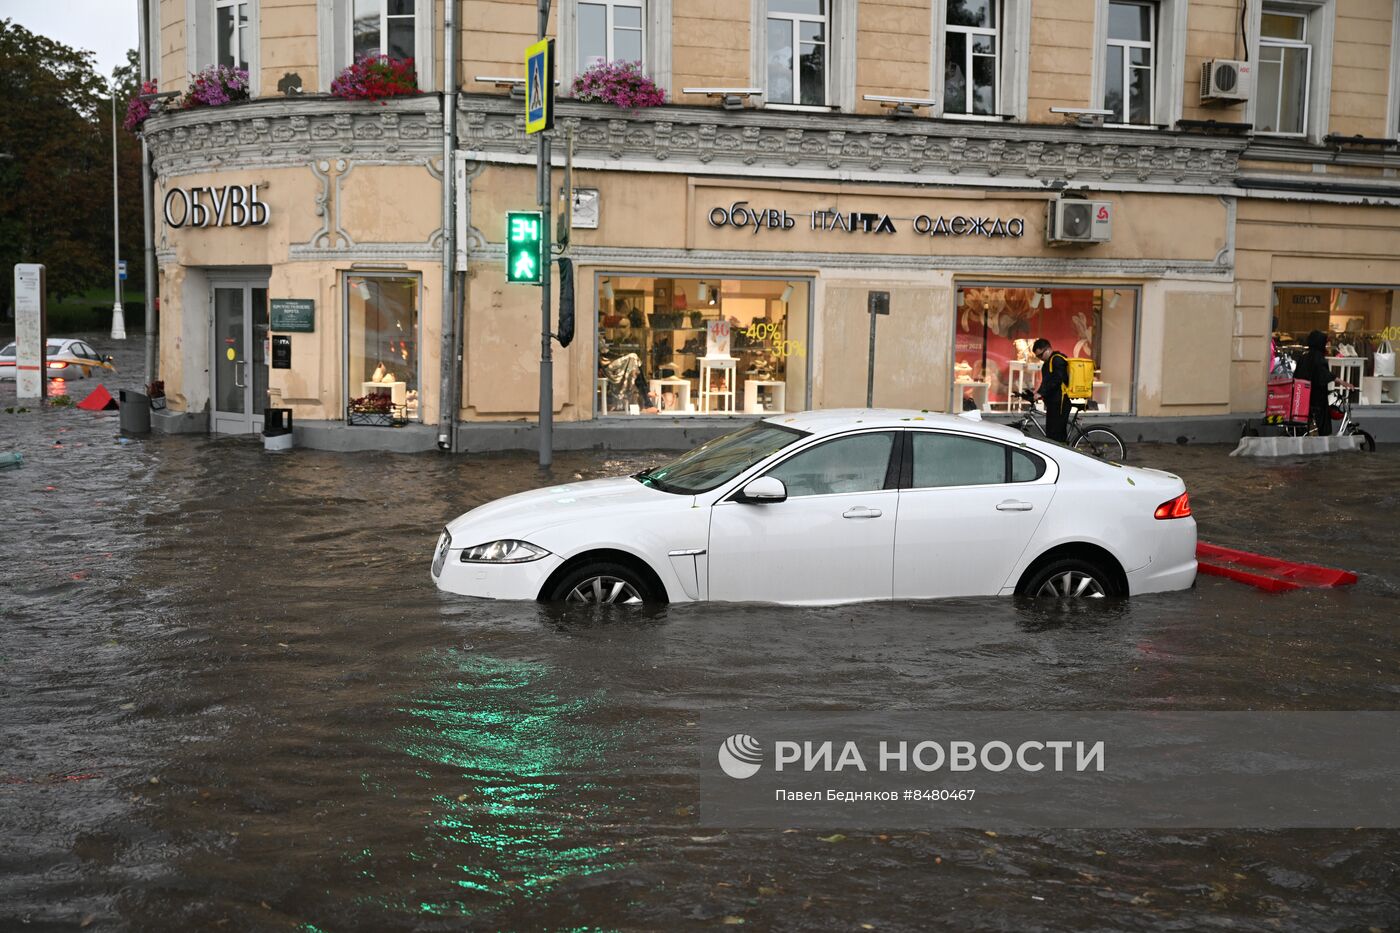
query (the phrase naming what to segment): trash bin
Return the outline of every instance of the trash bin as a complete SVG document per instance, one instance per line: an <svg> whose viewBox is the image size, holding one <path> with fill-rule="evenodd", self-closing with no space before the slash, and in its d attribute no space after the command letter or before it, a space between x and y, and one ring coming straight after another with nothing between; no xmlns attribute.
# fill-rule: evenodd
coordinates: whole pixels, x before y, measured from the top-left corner
<svg viewBox="0 0 1400 933"><path fill-rule="evenodd" d="M293 418L291 408L269 408L264 409L263 418L263 434L265 450L284 450L291 449L293 445Z"/></svg>
<svg viewBox="0 0 1400 933"><path fill-rule="evenodd" d="M151 430L150 401L147 395L122 388L119 392L119 418L121 431L130 434L149 434Z"/></svg>

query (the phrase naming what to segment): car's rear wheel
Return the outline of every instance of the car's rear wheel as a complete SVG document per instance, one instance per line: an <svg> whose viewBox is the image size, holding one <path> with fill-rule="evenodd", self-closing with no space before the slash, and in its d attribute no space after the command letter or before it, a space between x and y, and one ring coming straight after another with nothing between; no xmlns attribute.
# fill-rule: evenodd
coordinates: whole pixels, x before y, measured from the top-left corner
<svg viewBox="0 0 1400 933"><path fill-rule="evenodd" d="M583 564L563 576L554 587L547 598L552 601L591 604L640 604L657 600L646 582L634 570L617 563L600 561Z"/></svg>
<svg viewBox="0 0 1400 933"><path fill-rule="evenodd" d="M1062 599L1069 598L1100 598L1120 596L1116 580L1102 567L1092 562L1077 558L1065 558L1049 562L1029 579L1021 592L1026 596Z"/></svg>

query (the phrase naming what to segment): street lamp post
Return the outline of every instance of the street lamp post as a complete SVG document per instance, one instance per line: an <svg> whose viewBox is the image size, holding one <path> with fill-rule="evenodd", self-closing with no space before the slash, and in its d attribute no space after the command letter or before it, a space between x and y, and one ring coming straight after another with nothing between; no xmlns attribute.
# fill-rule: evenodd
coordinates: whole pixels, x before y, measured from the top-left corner
<svg viewBox="0 0 1400 933"><path fill-rule="evenodd" d="M116 84L111 84L112 147L113 161L113 246L114 252L113 267L115 299L113 309L112 325L110 335L112 340L125 340L126 336L122 303L122 291L120 267L119 216L118 185L118 128L116 116Z"/></svg>

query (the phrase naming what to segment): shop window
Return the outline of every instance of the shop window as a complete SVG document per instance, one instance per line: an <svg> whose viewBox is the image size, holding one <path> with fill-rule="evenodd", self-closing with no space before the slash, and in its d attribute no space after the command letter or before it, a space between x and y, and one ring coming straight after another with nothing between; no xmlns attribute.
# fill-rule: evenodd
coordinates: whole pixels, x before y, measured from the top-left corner
<svg viewBox="0 0 1400 933"><path fill-rule="evenodd" d="M948 114L970 114L990 116L998 113L1001 45L1001 5L999 0L947 0L944 51L943 113Z"/></svg>
<svg viewBox="0 0 1400 933"><path fill-rule="evenodd" d="M766 32L767 70L766 99L768 103L826 106L828 102L829 21L827 0L768 0Z"/></svg>
<svg viewBox="0 0 1400 933"><path fill-rule="evenodd" d="M598 363L595 386L595 411L600 415L647 415L772 414L806 408L808 363L807 348L809 284L804 280L639 277L603 274L598 280Z"/></svg>
<svg viewBox="0 0 1400 933"><path fill-rule="evenodd" d="M891 431L856 435L826 442L792 457L771 470L766 474L784 482L789 498L823 495L855 494L885 489L893 440Z"/></svg>
<svg viewBox="0 0 1400 933"><path fill-rule="evenodd" d="M1156 60L1156 4L1140 2L1119 2L1115 0L1108 5L1107 38L1103 108L1113 112L1107 122L1119 124L1149 125L1154 123L1154 95Z"/></svg>
<svg viewBox="0 0 1400 933"><path fill-rule="evenodd" d="M1279 285L1274 290L1273 350L1270 362L1272 372L1290 372L1297 359L1305 352L1308 335L1315 330L1328 335L1328 356L1346 359L1349 368L1344 372L1338 363L1338 375L1355 386L1359 375L1362 402L1393 401L1400 384L1366 384L1377 377L1394 380L1393 357L1384 363L1380 372L1376 371L1376 352L1385 352L1381 344L1388 341L1392 347L1400 345L1400 304L1393 289L1319 285Z"/></svg>
<svg viewBox="0 0 1400 933"><path fill-rule="evenodd" d="M641 0L604 0L600 2L585 2L578 0L577 12L578 62L582 70L598 63L617 61L644 61L644 12Z"/></svg>
<svg viewBox="0 0 1400 933"><path fill-rule="evenodd" d="M376 394L389 396L394 413L399 417L415 420L420 416L419 283L417 277L351 275L346 277L347 396L350 400Z"/></svg>
<svg viewBox="0 0 1400 933"><path fill-rule="evenodd" d="M249 35L249 8L251 4L246 0L216 0L216 11L217 64L244 69L249 67L248 52L251 46Z"/></svg>
<svg viewBox="0 0 1400 933"><path fill-rule="evenodd" d="M1035 341L1043 337L1067 357L1093 360L1095 373L1092 398L1085 402L1090 411L1131 412L1134 380L1133 369L1138 293L1134 288L1063 287L983 284L962 286L958 290L953 381L955 410L1018 411L1023 405L1016 393L1038 388L1042 364L1030 351Z"/></svg>

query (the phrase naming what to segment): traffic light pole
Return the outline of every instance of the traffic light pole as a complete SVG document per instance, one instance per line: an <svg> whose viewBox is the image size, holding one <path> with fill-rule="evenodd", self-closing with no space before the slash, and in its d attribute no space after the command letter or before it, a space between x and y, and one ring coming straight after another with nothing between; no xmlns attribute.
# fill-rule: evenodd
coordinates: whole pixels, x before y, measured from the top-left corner
<svg viewBox="0 0 1400 933"><path fill-rule="evenodd" d="M537 165L537 201L542 213L541 240L541 348L539 406L539 466L548 468L552 463L552 395L551 270L553 258L553 236L551 228L551 141L547 132L540 132L538 136ZM538 22L537 39L544 39L547 31L551 0L538 0ZM542 92L551 100L553 95L553 87L546 87Z"/></svg>

